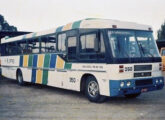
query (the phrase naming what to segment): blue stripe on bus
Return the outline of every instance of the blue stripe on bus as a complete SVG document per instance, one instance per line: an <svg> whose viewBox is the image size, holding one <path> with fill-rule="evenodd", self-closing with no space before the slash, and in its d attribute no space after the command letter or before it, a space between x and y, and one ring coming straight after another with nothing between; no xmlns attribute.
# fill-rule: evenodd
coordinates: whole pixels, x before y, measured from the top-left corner
<svg viewBox="0 0 165 120"><path fill-rule="evenodd" d="M56 54L51 54L50 64L50 68L55 68L56 64L56 60L57 56Z"/></svg>
<svg viewBox="0 0 165 120"><path fill-rule="evenodd" d="M32 73L31 82L34 83L36 82L36 69L32 69Z"/></svg>
<svg viewBox="0 0 165 120"><path fill-rule="evenodd" d="M37 67L37 65L38 55L34 55L33 58L33 67Z"/></svg>
<svg viewBox="0 0 165 120"><path fill-rule="evenodd" d="M19 65L21 68L23 65L23 56L20 56L20 60Z"/></svg>

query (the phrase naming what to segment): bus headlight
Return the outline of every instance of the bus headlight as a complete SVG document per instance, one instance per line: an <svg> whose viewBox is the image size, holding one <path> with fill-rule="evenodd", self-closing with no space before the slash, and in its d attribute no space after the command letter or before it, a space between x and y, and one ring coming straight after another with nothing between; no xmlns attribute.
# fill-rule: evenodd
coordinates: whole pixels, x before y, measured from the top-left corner
<svg viewBox="0 0 165 120"><path fill-rule="evenodd" d="M129 80L127 83L127 87L128 87L132 84L131 83Z"/></svg>
<svg viewBox="0 0 165 120"><path fill-rule="evenodd" d="M121 82L120 85L120 87L124 87L124 82Z"/></svg>
<svg viewBox="0 0 165 120"><path fill-rule="evenodd" d="M164 80L160 79L160 83L164 82L162 81Z"/></svg>
<svg viewBox="0 0 165 120"><path fill-rule="evenodd" d="M159 79L156 79L156 83L157 85L159 81L157 80Z"/></svg>

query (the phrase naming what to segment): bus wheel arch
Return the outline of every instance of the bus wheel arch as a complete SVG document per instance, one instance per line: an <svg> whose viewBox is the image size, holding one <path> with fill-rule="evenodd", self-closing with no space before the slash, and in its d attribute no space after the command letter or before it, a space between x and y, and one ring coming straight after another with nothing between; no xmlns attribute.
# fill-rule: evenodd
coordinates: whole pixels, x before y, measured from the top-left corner
<svg viewBox="0 0 165 120"><path fill-rule="evenodd" d="M80 91L83 92L85 91L85 87L87 78L90 76L96 77L95 76L89 73L86 73L82 75L80 85Z"/></svg>
<svg viewBox="0 0 165 120"><path fill-rule="evenodd" d="M99 84L95 76L91 74L84 74L81 79L81 83L80 90L83 91L88 99L89 100L92 102L100 103L105 101L106 99L106 97L101 95L100 96L100 91ZM92 96L91 97L91 92L90 92L93 88L91 90L91 88L93 85L90 87L90 84L93 84L94 82L96 87L97 85L97 88L96 93L98 94L96 94Z"/></svg>

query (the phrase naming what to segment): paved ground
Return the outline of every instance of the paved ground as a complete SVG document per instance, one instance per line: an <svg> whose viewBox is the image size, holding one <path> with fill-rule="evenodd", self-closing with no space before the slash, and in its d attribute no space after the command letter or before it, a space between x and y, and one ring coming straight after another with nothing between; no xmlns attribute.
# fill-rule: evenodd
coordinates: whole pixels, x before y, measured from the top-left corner
<svg viewBox="0 0 165 120"><path fill-rule="evenodd" d="M64 90L56 88L49 87L37 85L29 85L22 87L18 86L16 82L12 80L5 79L1 79L0 82L0 120L165 120L165 89L158 91L143 94L138 98L130 100L123 97L113 98L108 99L105 103L99 104L92 103L87 100L85 96L80 93L71 91Z"/></svg>

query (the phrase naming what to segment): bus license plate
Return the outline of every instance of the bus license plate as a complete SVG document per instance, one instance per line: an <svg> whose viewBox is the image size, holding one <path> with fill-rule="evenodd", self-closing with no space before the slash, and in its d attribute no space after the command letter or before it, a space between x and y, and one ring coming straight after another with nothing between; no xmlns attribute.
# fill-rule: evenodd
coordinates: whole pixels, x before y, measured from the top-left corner
<svg viewBox="0 0 165 120"><path fill-rule="evenodd" d="M149 90L147 88L143 88L142 90L141 88L141 92L147 92Z"/></svg>

